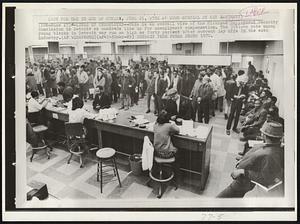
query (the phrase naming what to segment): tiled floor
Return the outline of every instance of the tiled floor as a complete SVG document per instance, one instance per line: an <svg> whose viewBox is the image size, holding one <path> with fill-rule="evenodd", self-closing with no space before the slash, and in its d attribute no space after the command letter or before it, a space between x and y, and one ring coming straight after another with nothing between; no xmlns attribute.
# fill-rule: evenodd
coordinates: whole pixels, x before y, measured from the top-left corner
<svg viewBox="0 0 300 224"><path fill-rule="evenodd" d="M32 163L30 160L30 152L27 153L27 180L29 186L33 186L35 181L43 182L47 184L49 193L57 199L99 199L103 198L112 199L123 199L152 198L156 198L156 188L151 188L146 185L148 178L147 174L136 176L131 173L128 162L118 158L119 171L122 187L120 188L112 170L107 170L104 182L103 194L100 194L100 183L96 181L96 164L93 155L89 155L85 163L85 167L80 169L78 158L72 159L70 164L66 164L69 154L66 150L54 147L50 160L47 159L46 154L42 151L35 156ZM242 143L238 139L238 134L232 132L230 136L225 135L225 128L226 122L223 113L216 112L216 116L211 118L210 123L213 127L211 157L210 172L204 192L194 186L190 180L185 180L176 191L173 186L168 186L162 198L191 198L214 197L225 187L231 182L230 174L234 168L237 152L241 151L243 147ZM141 99L138 106L130 108L133 114L143 114L146 110L146 99ZM90 107L92 101L89 101L85 104ZM119 108L120 104L116 103L113 107ZM152 113L148 116L155 116Z"/></svg>

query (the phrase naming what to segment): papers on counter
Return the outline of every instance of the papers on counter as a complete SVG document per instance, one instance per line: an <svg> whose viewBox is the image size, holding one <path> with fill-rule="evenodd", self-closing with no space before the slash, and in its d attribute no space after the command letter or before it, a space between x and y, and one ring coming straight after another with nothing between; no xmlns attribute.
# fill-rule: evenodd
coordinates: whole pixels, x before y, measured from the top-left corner
<svg viewBox="0 0 300 224"><path fill-rule="evenodd" d="M110 108L106 109L103 109L99 110L99 112L95 117L96 120L100 120L107 121L115 119L117 117L118 111L114 108Z"/></svg>
<svg viewBox="0 0 300 224"><path fill-rule="evenodd" d="M145 124L149 123L149 120L142 118L138 118L140 119L136 119L132 121L134 124L138 125Z"/></svg>
<svg viewBox="0 0 300 224"><path fill-rule="evenodd" d="M154 130L154 126L155 122L152 122L147 125L147 128L149 131L153 131Z"/></svg>
<svg viewBox="0 0 300 224"><path fill-rule="evenodd" d="M193 137L201 139L206 139L208 136L210 129L210 127L208 126L203 126L201 125L196 128L193 128L193 121L187 121L189 122L184 121L182 126L176 126L178 127L180 131L179 134L182 135ZM155 122L154 122L147 124L147 129L151 131L153 131L153 129ZM174 120L169 122L175 124Z"/></svg>
<svg viewBox="0 0 300 224"><path fill-rule="evenodd" d="M192 137L196 137L202 139L208 138L207 137L209 133L210 129L210 128L206 126L199 126L196 128L193 127L193 121L187 120L183 120L182 126L178 126L180 130L180 133L178 134L185 135Z"/></svg>
<svg viewBox="0 0 300 224"><path fill-rule="evenodd" d="M194 129L197 135L197 139L198 138L204 139L207 138L208 135L210 130L210 127L206 126L199 126L195 129Z"/></svg>

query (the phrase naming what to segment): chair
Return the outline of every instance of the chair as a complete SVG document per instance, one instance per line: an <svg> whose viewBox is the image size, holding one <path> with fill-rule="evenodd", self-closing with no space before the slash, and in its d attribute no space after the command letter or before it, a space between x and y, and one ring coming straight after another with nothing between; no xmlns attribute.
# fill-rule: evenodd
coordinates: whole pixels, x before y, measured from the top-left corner
<svg viewBox="0 0 300 224"><path fill-rule="evenodd" d="M40 125L35 123L31 124L29 121L29 119L27 119L27 135L31 135L32 140L33 139L32 143L30 143L32 147L32 154L30 160L30 162L32 162L34 155L39 151L45 149L48 156L48 159L50 159L50 155L51 155L50 151L52 151L52 146L49 145L44 135L44 134L48 129L48 127L44 125ZM40 137L40 142L37 141ZM30 136L27 137L30 138ZM40 145L38 144L39 143L40 143Z"/></svg>
<svg viewBox="0 0 300 224"><path fill-rule="evenodd" d="M122 187L118 171L117 165L115 159L115 155L116 151L112 148L100 148L96 153L97 159L98 157L97 172L97 181L99 181L99 175L100 177L100 191L102 194L103 190L103 167L107 167L110 165L103 165L103 162L109 160L113 163L111 164L113 167L114 176L118 176L117 177L119 184L119 186Z"/></svg>
<svg viewBox="0 0 300 224"><path fill-rule="evenodd" d="M82 123L65 123L65 131L67 139L67 147L70 153L70 156L67 162L67 164L69 164L71 160L73 155L78 156L79 156L80 160L80 168L84 167L83 166L83 156L85 149L83 149L86 144L85 135L83 125Z"/></svg>
<svg viewBox="0 0 300 224"><path fill-rule="evenodd" d="M154 156L154 161L158 166L158 177L155 177L152 169L149 171L149 175L151 179L159 183L158 193L157 198L161 198L164 192L163 191L163 184L171 181L174 177L174 170L172 165L175 161L175 157L173 157L166 159ZM168 176L167 174L168 174L165 168L166 167L171 167L171 172ZM176 191L178 187L176 182L174 182L175 184L175 189ZM148 182L147 185L149 184Z"/></svg>

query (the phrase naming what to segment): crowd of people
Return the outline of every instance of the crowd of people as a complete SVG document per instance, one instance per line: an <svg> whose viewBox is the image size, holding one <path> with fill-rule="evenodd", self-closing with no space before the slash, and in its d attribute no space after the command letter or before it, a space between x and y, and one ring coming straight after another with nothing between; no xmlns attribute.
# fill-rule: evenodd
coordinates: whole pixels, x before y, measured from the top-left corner
<svg viewBox="0 0 300 224"><path fill-rule="evenodd" d="M157 115L162 109L170 110L175 114L184 119L191 119L195 121L209 123L210 116L215 116L215 111L219 110L228 121L226 126L227 134L232 130L238 132L237 128L242 114L246 117L242 121L242 131L246 138L250 138L256 134L258 130L266 119L279 120L278 109L275 105L277 98L272 95L268 82L261 71L257 72L254 66L249 62L248 73L240 69L236 75L230 66L176 66L168 65L167 61L159 61L151 57L137 61L130 60L127 66L122 65L121 60L113 62L107 58L96 60L74 61L70 59L43 60L38 63L26 63L26 82L28 92L35 91L47 97L55 96L59 93L63 95L65 101L69 101L73 94L77 95L85 102L89 99L99 101L95 96L100 93L105 95L104 108L112 103L121 102L121 109L127 110L138 103L140 99L146 97L147 105L146 113L153 112ZM176 100L178 104L178 111L166 107L170 99ZM169 97L168 93L170 89L174 90ZM154 103L152 111L151 109L152 98ZM175 97L171 95L178 95L181 97Z"/></svg>
<svg viewBox="0 0 300 224"><path fill-rule="evenodd" d="M219 197L241 197L255 186L249 181L258 177L269 183L279 176L282 165L282 153L279 149L283 134L283 120L279 115L279 110L276 105L277 99L272 93L267 80L264 76L262 71L257 72L255 68L250 61L247 72L239 70L236 75L231 66L186 66L182 65L176 66L168 65L167 61L159 61L151 57L137 61L130 60L127 66L123 66L120 60L113 62L106 57L100 60L78 61L73 62L71 59L44 61L37 63L27 63L26 70L26 89L31 95L28 105L28 115L39 111L47 105L48 99L38 103L39 94L44 95L48 98L62 93L64 103L68 103L70 122L78 122L83 123L84 118L90 118L94 116L83 109L84 101L93 100L93 109L98 110L109 108L111 104L119 101L121 105L120 110L127 110L138 103L140 99L146 97L147 105L146 113L152 112L158 116L157 123L158 136L165 136L161 139L155 138L155 146L160 145L155 153L165 158L176 156L176 149L171 145L166 148L164 141L169 142L169 129L176 127L169 124L169 120L177 121L182 119L208 123L211 117L215 116L215 110L224 113L224 119L228 121L225 128L227 136L231 134L231 130L237 133L243 132L242 141L246 141L244 151L239 154L237 169L233 171L232 176L235 181L217 196ZM267 144L260 148L250 149L247 140L256 140L263 139ZM263 178L264 174L273 178ZM154 104L151 109L152 100ZM178 129L173 131L178 133ZM158 150L163 147L163 151Z"/></svg>

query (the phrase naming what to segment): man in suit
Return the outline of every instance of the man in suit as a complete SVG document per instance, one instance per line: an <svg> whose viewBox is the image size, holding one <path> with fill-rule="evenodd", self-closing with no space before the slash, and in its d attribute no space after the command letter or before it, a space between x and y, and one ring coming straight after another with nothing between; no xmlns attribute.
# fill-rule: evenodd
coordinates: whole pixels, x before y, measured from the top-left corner
<svg viewBox="0 0 300 224"><path fill-rule="evenodd" d="M203 122L202 120L204 116L204 121L207 125L209 122L210 103L213 93L213 89L211 85L210 84L210 79L208 76L204 76L202 82L201 86L199 87L197 100L198 106L198 120L201 124Z"/></svg>
<svg viewBox="0 0 300 224"><path fill-rule="evenodd" d="M130 92L134 83L134 79L130 76L130 71L129 69L125 69L123 73L121 75L119 81L120 92L121 104L121 108L119 109L123 109L127 110L129 109L130 101Z"/></svg>
<svg viewBox="0 0 300 224"><path fill-rule="evenodd" d="M150 80L148 85L147 88L146 92L147 94L147 109L146 113L149 113L150 111L150 106L151 98L153 95L155 91L155 84L157 77L157 73L152 74L152 72L149 72L148 77L146 77ZM155 107L154 112L157 112L157 108L156 109Z"/></svg>
<svg viewBox="0 0 300 224"><path fill-rule="evenodd" d="M174 70L173 75L170 86L170 90L172 88L176 89L178 94L180 95L182 91L182 78L178 75L178 71L176 70Z"/></svg>
<svg viewBox="0 0 300 224"><path fill-rule="evenodd" d="M164 109L167 111L169 119L174 120L177 118L181 118L186 120L190 120L192 117L192 107L190 99L181 95L179 95L176 89L172 88L173 89L169 89L167 93L163 96L163 99L165 99L165 104Z"/></svg>
<svg viewBox="0 0 300 224"><path fill-rule="evenodd" d="M239 133L237 129L238 121L239 123L239 118L242 108L243 103L245 100L248 93L246 85L246 83L241 80L240 80L238 84L235 88L233 92L234 92L233 96L231 99L232 102L229 117L227 121L226 130L226 134L229 135L230 135L230 128L231 130L233 120L234 120L233 131Z"/></svg>
<svg viewBox="0 0 300 224"><path fill-rule="evenodd" d="M154 101L156 110L154 114L156 115L160 114L159 113L163 108L163 104L162 97L166 91L168 85L167 81L164 76L165 76L163 72L161 70L159 74L157 79L156 77L155 84Z"/></svg>
<svg viewBox="0 0 300 224"><path fill-rule="evenodd" d="M110 107L110 100L108 95L104 93L105 91L103 86L99 86L96 88L96 92L95 97L93 103L93 107L96 111L97 110L108 108Z"/></svg>
<svg viewBox="0 0 300 224"><path fill-rule="evenodd" d="M193 88L189 97L192 99L192 106L193 110L192 113L192 118L195 122L196 118L196 113L199 112L199 107L197 101L197 100L199 96L199 88L201 87L203 78L205 74L203 71L201 71L198 76L198 78L195 82ZM198 119L199 121L199 117L198 115Z"/></svg>
<svg viewBox="0 0 300 224"><path fill-rule="evenodd" d="M253 189L255 185L252 181L254 181L264 186L271 186L277 183L281 180L283 180L284 174L283 176L284 154L283 149L281 146L281 139L283 136L283 128L281 124L276 122L266 122L260 130L262 133L264 141L264 144L262 144L255 146L251 149L243 156L239 159L236 165L236 169L232 172L231 177L233 178L233 182L216 197L221 198L242 198L245 194Z"/></svg>

